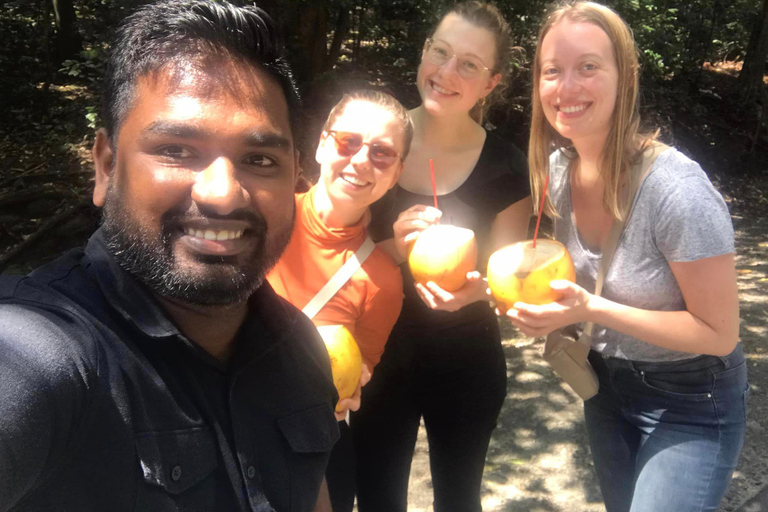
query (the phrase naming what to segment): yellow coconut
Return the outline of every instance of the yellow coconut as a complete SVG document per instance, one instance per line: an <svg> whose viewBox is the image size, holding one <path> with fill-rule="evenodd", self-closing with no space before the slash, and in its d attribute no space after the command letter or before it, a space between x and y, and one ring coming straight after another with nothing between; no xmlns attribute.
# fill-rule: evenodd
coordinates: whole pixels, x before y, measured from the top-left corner
<svg viewBox="0 0 768 512"><path fill-rule="evenodd" d="M424 284L431 280L446 291L455 291L461 288L466 282L466 274L474 270L477 262L477 247L473 230L447 225L434 225L421 232L410 250L408 261L409 267L416 282Z"/></svg>
<svg viewBox="0 0 768 512"><path fill-rule="evenodd" d="M575 282L575 272L572 260L566 248L556 240L538 239L534 249L532 239L506 246L492 254L488 263L488 284L500 310L506 311L517 302L540 305L558 301L562 295L550 288L550 281L563 279Z"/></svg>
<svg viewBox="0 0 768 512"><path fill-rule="evenodd" d="M342 325L318 326L317 328L326 346L330 359L334 384L339 395L339 399L349 398L353 395L358 385L362 370L362 356L356 341L348 329Z"/></svg>

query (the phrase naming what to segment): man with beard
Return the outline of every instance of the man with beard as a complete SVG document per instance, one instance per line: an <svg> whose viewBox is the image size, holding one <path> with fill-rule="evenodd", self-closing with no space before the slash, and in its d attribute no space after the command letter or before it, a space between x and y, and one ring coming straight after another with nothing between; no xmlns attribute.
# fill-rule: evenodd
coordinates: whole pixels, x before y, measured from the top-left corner
<svg viewBox="0 0 768 512"><path fill-rule="evenodd" d="M272 21L262 10L206 1L164 2L143 8L126 20L117 34L105 79L103 112L106 128L98 132L93 150L96 172L94 203L104 207L103 224L83 250L73 252L23 278L0 279L0 511L310 511L315 504L329 453L339 431L332 411L337 400L325 349L310 321L276 295L263 278L289 241L294 213L293 191L298 167L291 129L297 95Z"/></svg>

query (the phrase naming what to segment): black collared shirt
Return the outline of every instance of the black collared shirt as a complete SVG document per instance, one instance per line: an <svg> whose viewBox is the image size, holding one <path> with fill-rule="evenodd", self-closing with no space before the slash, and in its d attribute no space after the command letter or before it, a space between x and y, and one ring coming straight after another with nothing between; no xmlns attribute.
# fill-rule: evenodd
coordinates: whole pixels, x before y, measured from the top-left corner
<svg viewBox="0 0 768 512"><path fill-rule="evenodd" d="M84 251L74 251L21 279L0 277L0 511L93 512L118 511L162 512L310 511L315 502L329 453L339 434L333 411L337 397L325 348L310 321L272 291L267 282L249 299L250 312L241 330L229 365L223 365L185 337L175 327L151 294L118 266L105 249L102 235L97 231Z"/></svg>

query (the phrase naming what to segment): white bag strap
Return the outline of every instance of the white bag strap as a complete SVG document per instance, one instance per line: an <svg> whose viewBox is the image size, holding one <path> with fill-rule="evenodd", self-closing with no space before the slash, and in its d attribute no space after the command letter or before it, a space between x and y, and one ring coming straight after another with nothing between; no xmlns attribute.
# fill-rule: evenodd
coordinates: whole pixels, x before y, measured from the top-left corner
<svg viewBox="0 0 768 512"><path fill-rule="evenodd" d="M317 293L301 311L311 320L339 290L354 274L372 252L375 247L375 243L368 236L356 253L345 262L334 275Z"/></svg>

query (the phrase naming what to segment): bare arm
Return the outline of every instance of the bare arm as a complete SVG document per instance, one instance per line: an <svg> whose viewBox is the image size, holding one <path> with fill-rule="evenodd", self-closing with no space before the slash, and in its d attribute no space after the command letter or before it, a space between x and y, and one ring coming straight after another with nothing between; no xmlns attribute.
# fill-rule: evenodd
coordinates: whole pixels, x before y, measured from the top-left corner
<svg viewBox="0 0 768 512"><path fill-rule="evenodd" d="M685 352L725 356L733 350L738 340L739 328L739 311L737 283L733 253L689 262L670 262L670 267L679 285L686 303L686 311L676 312L648 311L610 302L604 299L595 300L591 308L595 322L664 348Z"/></svg>
<svg viewBox="0 0 768 512"><path fill-rule="evenodd" d="M728 355L738 342L739 314L737 285L733 253L689 262L670 262L670 266L686 302L686 311L650 311L621 304L590 294L574 284L563 281L554 282L554 287L564 290L565 296L559 303L543 306L517 304L507 313L514 324L529 336L541 336L563 326L585 321L590 321L634 337L653 345L673 350L697 354Z"/></svg>
<svg viewBox="0 0 768 512"><path fill-rule="evenodd" d="M495 251L507 245L526 239L529 222L532 214L532 201L529 195L508 207L498 214L497 214L491 227L491 250Z"/></svg>

